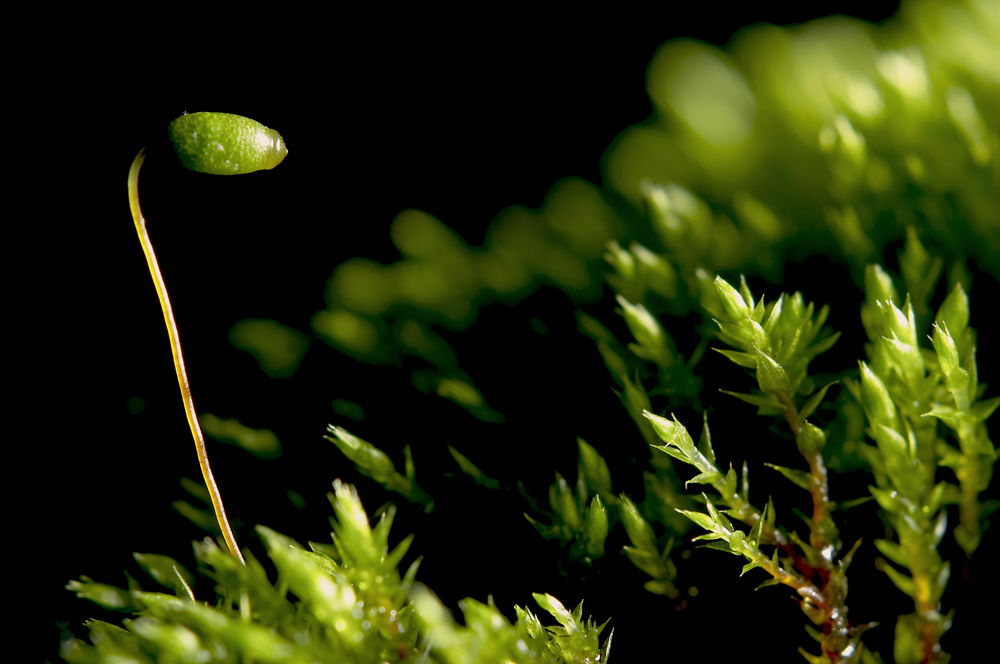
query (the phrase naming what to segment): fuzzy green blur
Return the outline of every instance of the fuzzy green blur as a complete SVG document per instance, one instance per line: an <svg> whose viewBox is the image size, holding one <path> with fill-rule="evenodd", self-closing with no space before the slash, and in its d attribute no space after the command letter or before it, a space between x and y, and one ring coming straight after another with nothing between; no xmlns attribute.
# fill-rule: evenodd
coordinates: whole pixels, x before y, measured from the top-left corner
<svg viewBox="0 0 1000 664"><path fill-rule="evenodd" d="M169 124L168 133L175 152L183 165L187 168L198 172L221 175L231 175L271 169L278 165L287 155L286 143L278 132L246 117L226 113L198 112L180 116Z"/></svg>

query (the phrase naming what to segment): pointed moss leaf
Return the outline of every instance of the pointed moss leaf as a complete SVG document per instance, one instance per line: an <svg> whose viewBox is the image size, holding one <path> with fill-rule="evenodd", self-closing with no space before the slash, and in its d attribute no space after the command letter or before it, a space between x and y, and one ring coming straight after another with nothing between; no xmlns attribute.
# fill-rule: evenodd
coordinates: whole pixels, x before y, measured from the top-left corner
<svg viewBox="0 0 1000 664"><path fill-rule="evenodd" d="M842 333L838 331L826 337L809 347L808 353L810 357L814 357L830 349L839 339Z"/></svg>
<svg viewBox="0 0 1000 664"><path fill-rule="evenodd" d="M764 516L762 516L762 520L765 521L764 529L770 533L774 531L776 527L777 518L776 517L776 510L771 496L769 496L768 502L765 508Z"/></svg>
<svg viewBox="0 0 1000 664"><path fill-rule="evenodd" d="M414 460L413 462L412 450L409 444L408 444L403 447L404 461L404 475L406 479L410 481L411 484L414 483L416 471Z"/></svg>
<svg viewBox="0 0 1000 664"><path fill-rule="evenodd" d="M838 502L836 508L839 511L846 511L867 503L873 500L873 496L864 496L862 497Z"/></svg>
<svg viewBox="0 0 1000 664"><path fill-rule="evenodd" d="M941 481L934 487L924 502L924 508L927 512L932 514L938 510L944 502L946 493L951 485L945 481Z"/></svg>
<svg viewBox="0 0 1000 664"><path fill-rule="evenodd" d="M289 619L295 608L286 600L285 592L273 587L267 577L267 573L249 550L245 551L244 563L234 557L227 548L222 548L211 538L205 538L201 541L193 543L195 556L200 565L212 568L212 577L223 587L246 596L253 608L254 613L262 620L281 622ZM193 600L192 592L186 594Z"/></svg>
<svg viewBox="0 0 1000 664"><path fill-rule="evenodd" d="M611 488L611 473L605 460L594 448L581 438L578 438L579 460L588 487L605 499L609 496L613 496Z"/></svg>
<svg viewBox="0 0 1000 664"><path fill-rule="evenodd" d="M828 389L840 381L835 381L825 385L813 394L802 407L799 412L800 419L804 420L811 416L822 401Z"/></svg>
<svg viewBox="0 0 1000 664"><path fill-rule="evenodd" d="M719 390L726 394L728 394L753 405L758 406L762 413L780 413L782 408L781 404L773 394L761 395L754 395L734 392L726 390Z"/></svg>
<svg viewBox="0 0 1000 664"><path fill-rule="evenodd" d="M796 507L792 507L791 509L794 514L805 524L810 524L811 520L809 516L804 512L800 509Z"/></svg>
<svg viewBox="0 0 1000 664"><path fill-rule="evenodd" d="M870 491L879 504L881 508L892 514L897 513L901 510L898 494L894 491L877 487L869 486Z"/></svg>
<svg viewBox="0 0 1000 664"><path fill-rule="evenodd" d="M131 632L120 627L100 620L91 619L84 622L90 632L91 642L100 644L105 661L116 655L120 656L127 661L133 661L144 662L149 661L144 657L143 646L138 634ZM95 661L91 659L79 660L72 659L64 652L63 657L74 664L78 661ZM197 637L192 641L197 645ZM119 652L112 652L115 648Z"/></svg>
<svg viewBox="0 0 1000 664"><path fill-rule="evenodd" d="M753 369L757 368L757 361L754 356L743 352L724 349L715 349L736 364L743 367Z"/></svg>
<svg viewBox="0 0 1000 664"><path fill-rule="evenodd" d="M757 362L756 366L758 383L762 391L766 393L775 394L783 393L786 394L791 393L791 382L784 368L763 351L758 349L756 353Z"/></svg>
<svg viewBox="0 0 1000 664"><path fill-rule="evenodd" d="M651 576L656 577L660 576L664 568L663 561L658 553L639 549L625 545L622 550L633 564L639 569Z"/></svg>
<svg viewBox="0 0 1000 664"><path fill-rule="evenodd" d="M371 537L376 547L383 550L387 550L388 546L388 536L396 513L396 509L394 505L391 504L379 514L378 522L371 528Z"/></svg>
<svg viewBox="0 0 1000 664"><path fill-rule="evenodd" d="M916 584L912 578L903 574L890 565L885 565L884 571L893 583L903 592L913 598L917 600L917 589Z"/></svg>
<svg viewBox="0 0 1000 664"><path fill-rule="evenodd" d="M133 556L142 568L159 584L169 589L176 590L181 589L178 584L178 575L188 587L195 582L193 576L186 568L171 557L155 554L134 553Z"/></svg>
<svg viewBox="0 0 1000 664"><path fill-rule="evenodd" d="M336 445L347 457L353 461L361 472L377 481L390 490L401 494L411 502L423 505L426 513L432 512L434 505L433 498L415 483L415 469L409 446L404 447L405 467L405 476L398 473L387 455L366 441L351 434L342 428L331 425L327 428L336 437L324 437Z"/></svg>
<svg viewBox="0 0 1000 664"><path fill-rule="evenodd" d="M705 499L706 506L713 520L723 529L730 531L734 530L733 526L726 516L721 513L707 498L704 494L702 494Z"/></svg>
<svg viewBox="0 0 1000 664"><path fill-rule="evenodd" d="M954 339L948 329L947 324L942 322L940 325L934 325L931 339L937 355L938 361L943 373L946 377L960 367L960 359L958 350ZM954 391L950 385L949 389Z"/></svg>
<svg viewBox="0 0 1000 664"><path fill-rule="evenodd" d="M779 579L775 577L770 577L756 587L755 590L759 590L768 587L777 585L781 583Z"/></svg>
<svg viewBox="0 0 1000 664"><path fill-rule="evenodd" d="M691 541L703 540L702 539L712 540L700 545L700 548L705 548L717 550L736 555L740 555L732 550L724 536L712 534L707 534L695 538Z"/></svg>
<svg viewBox="0 0 1000 664"><path fill-rule="evenodd" d="M946 561L942 565L935 580L935 586L938 592L937 593L938 597L944 591L950 577L950 562Z"/></svg>
<svg viewBox="0 0 1000 664"><path fill-rule="evenodd" d="M716 461L716 457L711 442L711 435L708 423L708 417L707 412L703 414L703 428L699 440L697 448L708 461L710 464L714 465Z"/></svg>
<svg viewBox="0 0 1000 664"><path fill-rule="evenodd" d="M192 601L197 601L190 585L185 579L182 573L179 569L175 568L174 570L177 584L177 595L184 595Z"/></svg>
<svg viewBox="0 0 1000 664"><path fill-rule="evenodd" d="M749 343L750 347L755 348L763 348L768 347L767 335L762 326L754 320L748 320L746 329L750 334Z"/></svg>
<svg viewBox="0 0 1000 664"><path fill-rule="evenodd" d="M891 561L903 567L909 567L910 562L908 552L898 543L884 539L876 539L874 543L877 549Z"/></svg>
<svg viewBox="0 0 1000 664"><path fill-rule="evenodd" d="M915 331L913 321L912 305L908 295L902 310L893 303L879 303L878 305L883 317L883 325L886 332L883 336L898 339L909 344L915 343Z"/></svg>
<svg viewBox="0 0 1000 664"><path fill-rule="evenodd" d="M963 414L950 406L936 406L922 415L926 417L934 417L944 422L947 426L956 431L962 426Z"/></svg>
<svg viewBox="0 0 1000 664"><path fill-rule="evenodd" d="M121 611L134 611L134 605L129 592L120 588L104 584L94 582L87 577L81 577L80 581L71 581L66 585L66 589L72 591L79 597L93 602L106 609Z"/></svg>
<svg viewBox="0 0 1000 664"><path fill-rule="evenodd" d="M740 575L741 577L751 570L759 566L758 562L752 560L743 566Z"/></svg>
<svg viewBox="0 0 1000 664"><path fill-rule="evenodd" d="M199 418L204 434L216 440L241 447L257 457L266 459L275 458L281 456L281 444L275 433L267 429L254 429L243 424L238 419L232 418L224 419L210 413L202 413Z"/></svg>
<svg viewBox="0 0 1000 664"><path fill-rule="evenodd" d="M601 648L601 652L598 658L595 658L595 661L604 662L608 662L610 655L610 651L614 630L612 629ZM662 594L669 594L667 593L659 593Z"/></svg>
<svg viewBox="0 0 1000 664"><path fill-rule="evenodd" d="M621 306L621 313L629 329L637 343L628 345L629 350L639 357L657 364L663 368L667 368L676 363L677 359L673 351L674 343L667 332L653 315L641 304L633 304L619 294L616 299Z"/></svg>
<svg viewBox="0 0 1000 664"><path fill-rule="evenodd" d="M264 526L257 526L255 530L262 539L269 550L280 548L290 548L301 549L302 547L292 539L268 528Z"/></svg>
<svg viewBox="0 0 1000 664"><path fill-rule="evenodd" d="M400 582L399 591L401 599L408 596L410 590L414 585L416 576L423 558L419 556L407 569ZM402 599L399 601L402 603Z"/></svg>
<svg viewBox="0 0 1000 664"><path fill-rule="evenodd" d="M937 547L940 543L947 529L947 511L941 511L938 515L932 533L932 541L934 546Z"/></svg>
<svg viewBox="0 0 1000 664"><path fill-rule="evenodd" d="M691 463L691 459L688 455L673 447L666 445L653 445L652 447L684 462Z"/></svg>
<svg viewBox="0 0 1000 664"><path fill-rule="evenodd" d="M704 529L714 533L719 528L710 516L706 514L698 512L685 510L676 510Z"/></svg>
<svg viewBox="0 0 1000 664"><path fill-rule="evenodd" d="M406 537L388 554L385 560L385 566L389 568L395 568L408 551L414 539L414 534L411 534Z"/></svg>
<svg viewBox="0 0 1000 664"><path fill-rule="evenodd" d="M783 307L787 297L787 294L781 294L778 299L771 303L766 312L767 319L762 323L766 334L770 335L774 333L777 328L777 324L781 317Z"/></svg>
<svg viewBox="0 0 1000 664"><path fill-rule="evenodd" d="M704 472L689 480L685 484L685 488L692 483L697 484L712 484L722 479L721 473L714 471L707 471L709 472Z"/></svg>
<svg viewBox="0 0 1000 664"><path fill-rule="evenodd" d="M809 664L827 664L831 660L824 655L815 655L808 652L799 646L798 651Z"/></svg>
<svg viewBox="0 0 1000 664"><path fill-rule="evenodd" d="M865 277L865 287L867 298L872 302L885 301L895 303L901 302L890 276L885 272L881 266L869 264L866 268Z"/></svg>
<svg viewBox="0 0 1000 664"><path fill-rule="evenodd" d="M544 632L544 628L539 620L529 609L515 605L515 612L518 623L524 625L530 636L537 638L543 636Z"/></svg>
<svg viewBox="0 0 1000 664"><path fill-rule="evenodd" d="M861 402L872 423L884 425L893 428L899 428L897 411L887 389L882 381L869 367L866 363L860 361L861 377Z"/></svg>
<svg viewBox="0 0 1000 664"><path fill-rule="evenodd" d="M972 405L971 409L971 413L975 422L982 422L989 418L992 414L1000 405L1000 396L986 400L978 402Z"/></svg>
<svg viewBox="0 0 1000 664"><path fill-rule="evenodd" d="M903 464L908 463L912 456L910 446L907 440L896 429L884 424L876 424L874 428L874 432L876 440L879 449L886 458L887 464Z"/></svg>
<svg viewBox="0 0 1000 664"><path fill-rule="evenodd" d="M737 490L738 478L735 471L731 465L726 475L724 488L721 493L727 500L736 495Z"/></svg>
<svg viewBox="0 0 1000 664"><path fill-rule="evenodd" d="M768 463L763 464L776 470L796 485L808 491L812 488L812 476L804 471L793 469Z"/></svg>
<svg viewBox="0 0 1000 664"><path fill-rule="evenodd" d="M217 535L221 535L221 530L214 512L199 509L186 501L175 501L171 504L172 508L203 531Z"/></svg>
<svg viewBox="0 0 1000 664"><path fill-rule="evenodd" d="M533 597L540 607L545 610L551 615L569 632L575 632L579 630L580 626L573 616L558 599L549 594L532 593Z"/></svg>
<svg viewBox="0 0 1000 664"><path fill-rule="evenodd" d="M333 484L334 492L328 496L334 509L336 519L333 525L337 540L343 551L344 563L359 567L377 567L382 557L381 547L374 539L367 515L354 486L335 480Z"/></svg>
<svg viewBox="0 0 1000 664"><path fill-rule="evenodd" d="M740 292L744 300L751 309L755 309L762 306L762 298L755 308L754 303L754 299L745 278L745 274L740 274Z"/></svg>
<svg viewBox="0 0 1000 664"><path fill-rule="evenodd" d="M911 225L907 229L907 239L902 253L899 260L899 267L910 292L917 294L922 298L931 292L940 275L943 265L941 258L928 253L920 241L916 230Z"/></svg>
<svg viewBox="0 0 1000 664"><path fill-rule="evenodd" d="M183 476L180 480L181 487L192 496L198 499L205 505L211 505L211 499L210 494L203 481L191 479Z"/></svg>
<svg viewBox="0 0 1000 664"><path fill-rule="evenodd" d="M693 440L685 428L675 417L672 421L646 411L642 414L649 420L658 436L667 444L676 446L679 449L690 455L695 451Z"/></svg>
<svg viewBox="0 0 1000 664"><path fill-rule="evenodd" d="M322 623L333 625L337 619L349 620L357 601L357 595L351 586L338 582L306 555L312 553L295 547L290 539L262 526L258 526L257 531L265 541L270 557L282 578L308 609L311 614Z"/></svg>
<svg viewBox="0 0 1000 664"><path fill-rule="evenodd" d="M755 549L759 547L763 526L767 518L768 505L766 505L764 510L750 532L749 541Z"/></svg>
<svg viewBox="0 0 1000 664"><path fill-rule="evenodd" d="M713 522L719 525L722 525L722 519L724 518L718 510L707 497L703 492L702 497L706 507Z"/></svg>
<svg viewBox="0 0 1000 664"><path fill-rule="evenodd" d="M323 554L303 549L297 550L297 552L300 556L314 564L316 568L322 571L331 577L335 577L338 572L338 566L334 560Z"/></svg>
<svg viewBox="0 0 1000 664"><path fill-rule="evenodd" d="M187 663L206 661L208 654L196 632L183 625L169 624L163 621L146 618L133 621L130 627L135 631L135 636L141 639L143 649L154 652L159 652L158 661L175 661ZM143 658L122 658L126 661L150 661Z"/></svg>
<svg viewBox="0 0 1000 664"><path fill-rule="evenodd" d="M649 397L643 385L636 376L634 380L629 378L625 372L619 374L623 390L619 397L629 414L635 419L639 417L647 410L651 408Z"/></svg>
<svg viewBox="0 0 1000 664"><path fill-rule="evenodd" d="M970 311L968 297L960 284L956 284L939 309L935 321L939 325L945 324L954 335L962 335L968 326Z"/></svg>
<svg viewBox="0 0 1000 664"><path fill-rule="evenodd" d="M586 538L588 554L595 557L604 556L604 543L608 534L609 525L607 511L599 496L594 496L587 510L584 532Z"/></svg>
<svg viewBox="0 0 1000 664"><path fill-rule="evenodd" d="M719 337L729 345L738 348L746 349L752 346L745 323L731 323L715 320L719 330Z"/></svg>
<svg viewBox="0 0 1000 664"><path fill-rule="evenodd" d="M724 542L720 545L724 550L729 550L727 533L722 532L705 532L690 539L692 542L717 540L721 540Z"/></svg>
<svg viewBox="0 0 1000 664"><path fill-rule="evenodd" d="M862 542L862 539L858 539L847 553L841 557L840 564L835 572L842 581L846 582L846 573L851 563L855 554L859 548Z"/></svg>
<svg viewBox="0 0 1000 664"><path fill-rule="evenodd" d="M655 540L651 527L642 516L636 505L623 493L620 498L621 511L620 515L628 536L633 545L642 550L649 551L656 551Z"/></svg>
<svg viewBox="0 0 1000 664"><path fill-rule="evenodd" d="M351 434L341 427L331 425L327 428L335 437L325 436L326 439L332 442L353 462L364 472L375 479L386 478L396 473L392 462L386 454L368 442Z"/></svg>
<svg viewBox="0 0 1000 664"><path fill-rule="evenodd" d="M580 514L575 497L566 480L560 474L556 473L556 482L549 486L549 502L552 509L562 522L570 527L574 531L578 531L580 524Z"/></svg>
<svg viewBox="0 0 1000 664"><path fill-rule="evenodd" d="M714 283L721 302L726 314L730 320L740 321L749 316L750 310L748 304L740 293L731 285L721 277L717 276Z"/></svg>
<svg viewBox="0 0 1000 664"><path fill-rule="evenodd" d="M552 540L558 540L565 541L563 530L561 526L553 526L547 525L536 520L528 513L524 511L524 517L538 533L543 539Z"/></svg>

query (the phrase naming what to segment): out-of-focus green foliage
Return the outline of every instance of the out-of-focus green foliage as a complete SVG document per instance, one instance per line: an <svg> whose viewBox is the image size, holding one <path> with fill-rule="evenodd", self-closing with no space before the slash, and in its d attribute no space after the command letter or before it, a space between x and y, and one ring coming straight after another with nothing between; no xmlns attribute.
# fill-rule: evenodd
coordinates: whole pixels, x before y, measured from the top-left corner
<svg viewBox="0 0 1000 664"><path fill-rule="evenodd" d="M214 439L236 445L261 458L274 458L281 455L281 444L275 433L267 429L253 429L244 425L234 418L228 419L222 419L210 413L202 413L198 418L205 434Z"/></svg>
<svg viewBox="0 0 1000 664"><path fill-rule="evenodd" d="M149 592L132 579L127 590L84 579L70 583L67 588L107 609L129 613L121 627L99 620L89 620L91 644L73 638L62 644L62 656L71 663L106 664L166 662L184 664L215 662L331 663L412 662L433 663L510 662L564 664L607 661L612 637L598 641L604 626L582 618L582 604L570 612L552 595L534 594L537 604L558 623L547 627L531 611L516 606L517 621L512 624L492 605L466 600L461 605L466 623L460 626L425 586L413 586L420 560L412 562L403 575L397 571L413 540L411 535L389 549L389 535L395 509L389 508L372 526L354 488L336 481L330 497L334 512L333 544L310 543L309 549L263 525L256 528L278 577L272 584L264 567L247 550L245 566L208 537L193 548L201 572L216 583L214 598L209 602L194 595L195 579L181 563L162 555L134 554L151 579L170 592Z"/></svg>
<svg viewBox="0 0 1000 664"><path fill-rule="evenodd" d="M229 332L229 340L234 346L251 354L258 362L262 371L269 376L275 378L288 378L297 370L311 340L309 336L271 320L250 319L239 321L232 326Z"/></svg>
<svg viewBox="0 0 1000 664"><path fill-rule="evenodd" d="M497 419L439 331L464 330L491 301L512 304L544 285L556 287L578 301L592 301L600 292L603 256L612 264L609 283L620 296L631 328L643 309L653 316L697 310L701 292L724 270L779 278L786 264L818 253L848 263L859 280L867 263L881 263L886 248L913 232L948 266L967 260L1000 279L1000 202L995 194L1000 181L1000 19L995 0L908 0L894 19L880 26L838 16L789 27L762 25L743 31L724 49L682 38L663 45L650 64L646 87L655 111L648 120L623 131L605 157L605 191L577 178L557 182L539 210L509 207L494 220L482 246L470 246L429 213L406 209L392 222L389 233L403 258L386 266L361 257L340 264L329 281L326 308L313 315L313 333L349 355L369 362L399 364L407 357L419 358L427 368L414 371L414 384L426 393L436 393L489 422ZM656 361L660 388L689 400L697 398L701 384L691 374L700 349L676 349L669 335L636 339L639 357ZM273 331L262 330L250 348L266 371L281 372L284 341L263 339ZM636 378L627 363L613 359L615 381ZM910 284L915 301L929 294Z"/></svg>
<svg viewBox="0 0 1000 664"><path fill-rule="evenodd" d="M995 0L944 1L904 1L899 16L881 27L837 16L791 27L760 26L743 32L724 50L686 39L662 46L649 67L647 87L655 112L649 121L625 131L608 156L607 183L638 206L648 205L657 235L673 261L710 270L779 271L787 258L832 252L860 266L879 260L885 246L913 225L947 261L968 256L996 276L1000 274L1000 202L997 198L1000 110L1000 15Z"/></svg>
<svg viewBox="0 0 1000 664"><path fill-rule="evenodd" d="M469 247L433 217L410 209L393 222L392 237L404 258L388 266L358 257L339 266L329 284L328 308L316 314L312 325L320 337L356 357L384 364L412 354L426 359L438 380L461 374L447 342L413 344L407 338L409 328L464 330L489 301L516 302L543 284L555 285L577 300L590 301L597 292L601 256L613 266L608 282L623 299L623 312L636 337L636 356L656 363L660 389L693 400L702 386L691 374L700 349L677 350L669 336L643 326L643 315L697 310L700 294L722 270L779 277L786 264L819 253L847 263L859 279L865 264L881 262L885 248L914 232L951 266L966 259L1000 279L1000 92L1000 13L994 0L904 2L899 15L881 27L839 16L790 27L760 26L741 32L725 50L687 39L669 42L653 57L646 86L655 111L647 121L623 131L606 156L606 186L633 206L630 210L582 180L565 180L554 186L542 209L509 208L494 221L483 247ZM635 377L628 367L601 348L617 382ZM628 238L643 238L650 249ZM648 244L652 235L663 251Z"/></svg>
<svg viewBox="0 0 1000 664"><path fill-rule="evenodd" d="M512 304L548 284L579 298L593 301L600 293L601 257L608 241L624 233L624 224L605 194L593 185L577 179L566 179L556 184L538 211L517 206L507 209L493 222L483 247L470 247L434 217L416 210L403 211L391 224L389 233L403 258L387 266L360 257L339 265L328 285L327 308L314 314L312 327L321 339L356 358L379 364L400 364L405 357L417 358L427 367L413 372L413 384L424 393L437 393L486 422L499 421L503 417L488 406L470 377L462 371L452 348L434 328L456 331L466 329L476 318L480 308L494 301Z"/></svg>

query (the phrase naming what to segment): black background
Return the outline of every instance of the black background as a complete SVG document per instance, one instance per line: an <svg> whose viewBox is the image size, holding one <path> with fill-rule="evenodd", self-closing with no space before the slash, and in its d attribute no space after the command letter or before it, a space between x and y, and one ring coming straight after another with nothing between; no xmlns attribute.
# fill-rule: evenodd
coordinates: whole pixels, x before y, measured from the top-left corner
<svg viewBox="0 0 1000 664"><path fill-rule="evenodd" d="M411 444L420 480L438 499L433 515L401 503L395 539L417 532L411 555L426 555L418 577L452 607L466 595L485 602L489 593L511 618L513 604L532 606L530 592L550 592L571 606L586 597L585 613L614 626L616 661L677 656L703 641L710 662L731 654L762 654L770 661L800 661L791 644L811 647L799 611L782 588L751 593L763 576L734 581L741 562L717 552L698 552L682 571L682 588L697 584L700 593L680 603L643 592L643 576L618 553L624 534L613 534L606 561L593 569L565 562L523 519L524 504L512 496L481 491L459 477L445 446L451 443L487 471L510 482L520 478L542 500L554 470L575 478L577 434L608 456L616 489L639 496L646 451L620 407L592 343L575 333L574 304L554 292L540 292L516 310L489 306L467 335L445 334L489 402L508 417L504 425L484 425L442 400L415 392L405 371L356 363L315 340L298 375L284 382L265 378L250 357L229 347L225 334L235 320L267 317L308 332L310 317L324 306L324 286L334 267L354 255L389 262L399 258L388 238L388 222L405 207L428 211L477 246L495 215L511 203L537 207L552 184L565 175L601 182L600 157L620 131L650 115L644 69L660 43L687 36L723 45L739 27L762 21L786 24L838 12L881 22L894 12L894 3L819 2L793 12L775 2L735 11L716 7L605 10L609 15L538 16L371 13L330 17L271 15L216 22L190 8L135 22L129 32L88 32L60 45L64 52L40 73L56 103L38 115L49 182L30 214L44 233L45 259L30 278L37 312L23 322L39 415L26 436L43 498L27 506L33 546L43 548L44 649L53 659L61 628L83 635L83 619L108 616L62 588L81 575L124 586L123 568L141 578L130 552L168 553L193 566L189 543L202 535L170 508L170 502L185 497L177 479L199 473L179 400L159 308L128 213L125 184L129 163L143 145L151 149L140 183L143 205L175 307L198 408L278 432L286 452L280 460L260 461L235 448L210 443L215 472L244 546L265 557L251 527L260 522L297 539L327 541L328 485L335 476L356 484L369 511L394 498L360 475L322 435L332 421L386 449L400 466L402 445ZM239 178L210 177L182 171L162 149L163 127L178 114L200 110L229 111L252 117L282 132L291 152L278 170ZM910 611L882 577L860 571L851 588L861 622ZM975 652L985 638L972 616L960 614L947 649ZM720 456L738 465L744 457L792 464L793 458L743 442ZM337 420L329 405L335 397L358 401L367 413L363 423ZM608 297L586 309L614 326ZM526 322L534 314L550 325L549 335L536 335ZM748 607L743 619L727 615L725 596ZM851 294L842 320L854 322L861 295ZM305 496L306 510L297 510L285 496L290 488ZM886 623L871 638L883 650L893 628ZM970 583L958 583L950 607L968 598ZM136 415L127 406L137 396L146 406Z"/></svg>

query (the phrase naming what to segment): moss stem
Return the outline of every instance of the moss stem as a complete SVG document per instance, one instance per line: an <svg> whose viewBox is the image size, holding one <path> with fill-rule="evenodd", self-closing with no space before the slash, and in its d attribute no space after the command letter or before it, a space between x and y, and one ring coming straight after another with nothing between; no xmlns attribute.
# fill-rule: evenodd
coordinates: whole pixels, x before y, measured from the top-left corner
<svg viewBox="0 0 1000 664"><path fill-rule="evenodd" d="M229 550L241 563L245 563L225 513L221 496L210 467L205 440L199 423L192 396L181 347L178 330L173 314L171 304L139 204L138 187L138 176L145 157L145 150L141 150L134 160L129 171L128 184L129 203L135 226L160 303L169 339L176 374L188 423L194 439L200 468L211 498L216 517Z"/></svg>

